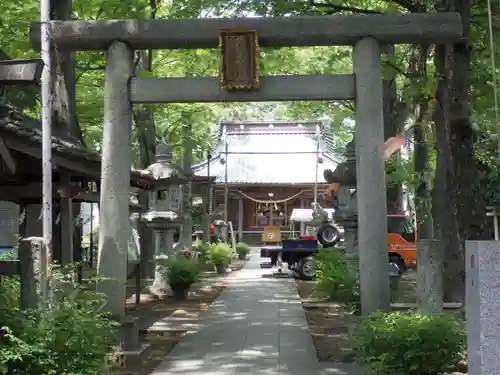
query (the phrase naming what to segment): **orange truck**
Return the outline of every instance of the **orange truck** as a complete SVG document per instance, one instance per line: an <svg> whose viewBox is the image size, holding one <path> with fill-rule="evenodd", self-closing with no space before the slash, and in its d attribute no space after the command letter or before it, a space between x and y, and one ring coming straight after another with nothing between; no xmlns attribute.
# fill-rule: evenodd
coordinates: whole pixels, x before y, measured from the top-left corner
<svg viewBox="0 0 500 375"><path fill-rule="evenodd" d="M399 266L401 270L415 268L417 265L417 258L416 243L418 239L417 233L411 219L405 215L393 214L389 214L387 223L388 229L388 249L390 262L395 263Z"/></svg>
<svg viewBox="0 0 500 375"><path fill-rule="evenodd" d="M411 219L405 215L397 214L390 214L387 216L388 238L388 250L390 262L395 263L399 266L402 271L408 269L415 268L417 264L416 243L418 239L417 234ZM327 203L331 203L334 196L339 190L340 184L334 183L327 186L324 192L325 199Z"/></svg>

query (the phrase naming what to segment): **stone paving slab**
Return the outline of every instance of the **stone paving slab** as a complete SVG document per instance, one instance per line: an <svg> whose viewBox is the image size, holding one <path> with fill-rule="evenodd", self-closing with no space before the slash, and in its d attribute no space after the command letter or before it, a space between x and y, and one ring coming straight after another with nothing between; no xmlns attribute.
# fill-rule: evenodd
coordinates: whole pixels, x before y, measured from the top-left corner
<svg viewBox="0 0 500 375"><path fill-rule="evenodd" d="M268 277L272 270L260 268L259 252L254 249L251 257L244 269L228 276L228 285L209 309L203 320L197 326L195 332L186 334L151 375L364 375L355 365L325 365L319 363L311 337L307 329L306 317L293 279Z"/></svg>

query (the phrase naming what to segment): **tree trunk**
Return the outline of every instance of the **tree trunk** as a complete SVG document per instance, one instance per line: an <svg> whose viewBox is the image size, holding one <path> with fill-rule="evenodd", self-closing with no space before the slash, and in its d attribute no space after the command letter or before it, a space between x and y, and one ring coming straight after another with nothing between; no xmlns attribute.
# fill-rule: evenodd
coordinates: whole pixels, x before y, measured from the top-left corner
<svg viewBox="0 0 500 375"><path fill-rule="evenodd" d="M75 65L74 52L59 52L56 45L51 56L53 63L52 79L54 100L52 118L54 130L64 131L68 134L75 137L83 144L83 138L82 133L77 121L76 112L76 94ZM72 0L54 0L51 4L51 17L55 20L72 20Z"/></svg>
<svg viewBox="0 0 500 375"><path fill-rule="evenodd" d="M465 291L465 263L464 244L465 240L482 238L485 234L486 222L484 197L476 194L479 182L478 165L473 149L474 135L470 120L469 86L470 82L470 49L468 43L471 0L442 0L440 11L453 11L461 13L463 28L463 40L453 46L437 45L435 61L438 78L437 87L437 104L434 116L437 151L437 161L433 197L433 213L436 231L444 248L445 263L444 278L444 302L463 302Z"/></svg>
<svg viewBox="0 0 500 375"><path fill-rule="evenodd" d="M383 76L383 94L384 116L384 139L386 140L391 137L398 135L401 125L400 117L402 109L397 97L396 78L396 72L393 74L388 74ZM390 214L399 213L403 213L403 190L401 184L392 184L388 182L387 191L387 212ZM386 46L386 56L390 58L395 54L394 46Z"/></svg>
<svg viewBox="0 0 500 375"><path fill-rule="evenodd" d="M53 100L52 115L53 135L63 137L71 137L84 144L82 133L77 121L76 110L76 94L75 67L74 52L61 52L57 50L57 46L54 46L51 57L53 66L52 73L52 92ZM51 18L55 20L72 20L72 0L55 0L51 2ZM75 236L78 231L74 224L80 213L80 204L75 203L72 208L73 214L73 244L74 252L81 252L81 236ZM67 249L60 249L60 243L61 229L65 226L58 224L54 233L55 237L53 243L53 248L54 254L59 254ZM54 221L59 214L57 208L54 214ZM74 254L71 254L70 260L74 258Z"/></svg>
<svg viewBox="0 0 500 375"><path fill-rule="evenodd" d="M153 108L149 105L143 105L139 106L135 106L133 114L135 124L137 129L139 142L139 152L140 168L145 168L154 162L156 135L156 128ZM147 227L142 221L139 225L141 256L140 265L142 278L153 278L155 269L153 261L154 259L155 242L153 230ZM136 74L146 71L151 71L151 51L140 51L138 54L138 62L136 66ZM151 193L142 190L139 194L139 204L147 209L150 209L150 197Z"/></svg>
<svg viewBox="0 0 500 375"><path fill-rule="evenodd" d="M417 225L419 236L417 244L417 301L419 312L426 314L438 314L442 312L443 304L443 252L439 242L435 241L431 211L431 169L429 163L429 138L428 123L429 99L426 92L427 82L427 64L429 45L413 46L413 58L414 64L411 73L414 80L414 94L412 99L415 120L414 131L414 162L417 185L415 189L415 202Z"/></svg>
<svg viewBox="0 0 500 375"><path fill-rule="evenodd" d="M192 210L192 183L190 182L182 187L182 211L185 217L185 221L182 227L180 240L181 246L190 249L192 244L192 231L193 227ZM192 126L189 114L188 116L182 116L187 118L183 125L182 132L183 151L182 162L182 169L190 173L192 168L192 155L193 149L192 134Z"/></svg>
<svg viewBox="0 0 500 375"><path fill-rule="evenodd" d="M415 122L413 130L414 134L414 164L415 174L417 178L417 186L415 187L416 213L417 223L419 238L429 240L433 239L433 231L431 209L431 188L430 184L431 170L429 163L429 138L428 123L429 101L425 91L427 86L427 61L429 54L429 46L426 45L414 46L413 59L413 64L410 72L414 80L415 90L412 100L414 111Z"/></svg>
<svg viewBox="0 0 500 375"><path fill-rule="evenodd" d="M436 50L435 63L438 76L436 99L437 103L434 117L436 144L436 166L432 206L434 222L436 234L443 249L445 262L443 279L444 301L456 302L463 301L464 293L464 280L463 276L464 266L464 258L462 242L459 230L456 200L453 194L455 190L453 186L454 182L452 174L453 156L449 142L450 132L448 120L449 116L450 92L448 85L448 68L446 63L450 48L444 45L437 45Z"/></svg>

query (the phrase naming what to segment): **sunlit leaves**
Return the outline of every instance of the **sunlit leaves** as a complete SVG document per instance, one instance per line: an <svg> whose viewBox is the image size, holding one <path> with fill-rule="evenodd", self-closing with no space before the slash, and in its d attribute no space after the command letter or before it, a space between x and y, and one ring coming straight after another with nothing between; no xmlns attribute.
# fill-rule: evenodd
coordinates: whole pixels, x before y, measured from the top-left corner
<svg viewBox="0 0 500 375"><path fill-rule="evenodd" d="M182 18L250 16L307 15L329 13L342 13L342 7L351 7L349 13L366 11L401 12L411 10L403 7L407 2L427 10L433 1L350 0L341 2L337 1L318 0L314 2L294 0L235 0L231 1L203 0L75 0L74 5L74 18L80 19L161 18ZM221 120L266 119L301 119L322 118L328 120L338 142L342 143L349 138L352 110L352 103L318 102L292 102L288 103L258 103L184 104L154 105L158 136L178 145L179 151L187 141L194 143L198 149L208 148L213 140L208 136ZM351 47L314 47L310 48L263 48L260 61L262 74L278 75L303 74L340 74L352 72ZM493 86L484 3L476 1L474 6L471 33L473 47L472 62L472 96L473 118L480 127L492 133L496 133L493 99ZM77 102L78 118L88 144L98 149L102 133L105 59L103 53L77 53ZM140 72L141 76L177 77L188 76L217 76L219 68L218 50L185 50L167 51L153 51L153 72ZM28 0L23 2L7 2L3 4L0 25L3 51L15 59L39 55L31 49L28 33L30 22L39 18L39 1ZM407 75L411 49L407 46L397 46L395 55L384 65L384 77L396 78L399 99L407 103L417 90L425 96L432 97L435 90L435 82L432 61L428 65L428 79L418 83ZM32 107L33 97L14 90L9 99L16 99L20 106ZM180 139L181 130L188 122L193 130L189 140ZM500 61L500 48L495 48L496 61ZM311 6L312 3L325 3L321 6ZM495 38L499 33L495 29Z"/></svg>

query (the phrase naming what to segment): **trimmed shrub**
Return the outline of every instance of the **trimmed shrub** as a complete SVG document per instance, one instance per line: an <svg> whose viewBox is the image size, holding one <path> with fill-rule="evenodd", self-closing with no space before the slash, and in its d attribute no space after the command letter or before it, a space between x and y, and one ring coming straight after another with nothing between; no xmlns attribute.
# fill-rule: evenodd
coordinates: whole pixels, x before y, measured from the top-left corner
<svg viewBox="0 0 500 375"><path fill-rule="evenodd" d="M358 361L366 371L386 375L438 375L452 370L460 359L465 349L466 341L463 323L449 314L430 316L406 312L377 312L364 319L353 335L353 345Z"/></svg>
<svg viewBox="0 0 500 375"><path fill-rule="evenodd" d="M347 306L355 311L359 311L360 307L360 303L359 280L349 259L344 254L341 250L329 250L320 250L316 255L316 271L315 290L319 295L343 304Z"/></svg>
<svg viewBox="0 0 500 375"><path fill-rule="evenodd" d="M188 289L193 284L198 281L200 272L198 263L181 255L178 255L171 258L167 261L165 266L165 270L168 282L172 289L177 288L184 288Z"/></svg>
<svg viewBox="0 0 500 375"><path fill-rule="evenodd" d="M224 243L218 243L211 246L208 252L208 257L210 262L215 265L227 265L231 263L232 257L232 253L231 249L228 244Z"/></svg>
<svg viewBox="0 0 500 375"><path fill-rule="evenodd" d="M241 243L236 244L236 252L238 255L245 256L249 253L250 253L250 247L248 244L240 242Z"/></svg>

